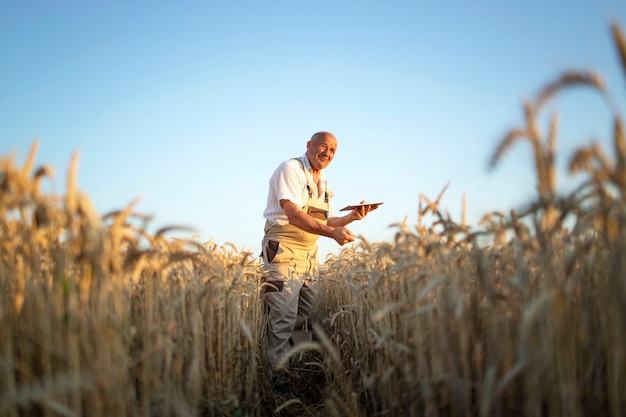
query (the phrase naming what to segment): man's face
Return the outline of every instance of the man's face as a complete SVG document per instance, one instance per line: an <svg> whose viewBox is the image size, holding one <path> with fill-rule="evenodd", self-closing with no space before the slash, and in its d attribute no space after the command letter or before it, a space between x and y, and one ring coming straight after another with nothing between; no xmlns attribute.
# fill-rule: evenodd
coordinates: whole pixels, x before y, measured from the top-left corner
<svg viewBox="0 0 626 417"><path fill-rule="evenodd" d="M337 142L335 137L331 135L326 135L307 142L307 149L306 154L313 169L318 170L326 168L334 158L334 155L337 148Z"/></svg>

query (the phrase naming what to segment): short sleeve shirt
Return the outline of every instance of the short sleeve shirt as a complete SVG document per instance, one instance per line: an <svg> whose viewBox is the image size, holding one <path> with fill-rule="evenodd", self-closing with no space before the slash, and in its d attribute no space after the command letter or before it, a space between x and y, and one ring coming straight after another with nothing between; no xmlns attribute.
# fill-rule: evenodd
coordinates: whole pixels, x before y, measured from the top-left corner
<svg viewBox="0 0 626 417"><path fill-rule="evenodd" d="M288 160L280 164L271 177L269 183L269 189L266 208L264 212L264 216L271 224L284 226L289 223L287 216L280 205L280 200L285 199L290 201L300 207L304 207L307 203L309 196L307 184L313 182L311 170L312 170L306 154L301 157ZM330 192L323 169L320 173L320 179L322 194L318 196L317 187L311 187L312 194L312 198L318 199L324 201L325 192ZM329 216L333 217L332 201L330 201Z"/></svg>

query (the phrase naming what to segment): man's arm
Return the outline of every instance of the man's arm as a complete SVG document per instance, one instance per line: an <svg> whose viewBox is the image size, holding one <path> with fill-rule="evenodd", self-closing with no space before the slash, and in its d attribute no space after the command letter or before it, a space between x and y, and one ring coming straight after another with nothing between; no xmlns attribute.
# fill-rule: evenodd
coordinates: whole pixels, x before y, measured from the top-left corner
<svg viewBox="0 0 626 417"><path fill-rule="evenodd" d="M355 238L351 231L341 225L325 224L319 222L309 215L301 210L298 206L289 200L281 199L280 203L288 218L290 224L291 224L306 232L315 234L331 238L341 245L354 241ZM343 217L348 217L352 215L352 212L345 216Z"/></svg>

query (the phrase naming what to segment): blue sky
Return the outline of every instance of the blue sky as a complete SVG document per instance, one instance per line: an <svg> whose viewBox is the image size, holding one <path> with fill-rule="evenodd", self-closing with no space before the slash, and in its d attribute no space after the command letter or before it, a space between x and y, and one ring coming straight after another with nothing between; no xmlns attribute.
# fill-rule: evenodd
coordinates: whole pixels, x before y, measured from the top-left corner
<svg viewBox="0 0 626 417"><path fill-rule="evenodd" d="M327 172L337 208L364 200L386 202L380 209L349 228L373 242L391 239L396 229L388 226L407 217L409 224L415 224L420 193L434 199L447 183L451 183L441 203L460 221L462 195L467 194L469 222L474 225L488 211L516 208L535 196L535 178L527 143L516 144L493 172L486 171L487 160L507 130L522 123L521 103L566 69L593 69L601 73L622 109L626 92L609 30L611 21L619 22L626 32L626 2L621 0L571 1L315 1L222 2L202 1L0 1L0 115L0 153L23 161L34 138L40 141L37 163L55 166L54 192L62 193L72 152L80 151L78 183L101 214L124 207L140 196L136 211L154 216L149 230L172 224L192 226L200 235L200 241L231 242L239 248L259 252L268 180L279 162L304 153L306 142L315 131L329 130L339 138L338 152ZM579 89L565 94L553 106L560 112L559 163L563 166L574 149L595 140L607 147L609 140L609 113L598 96ZM321 256L339 249L332 240L320 239ZM567 180L563 171L559 179L565 189Z"/></svg>

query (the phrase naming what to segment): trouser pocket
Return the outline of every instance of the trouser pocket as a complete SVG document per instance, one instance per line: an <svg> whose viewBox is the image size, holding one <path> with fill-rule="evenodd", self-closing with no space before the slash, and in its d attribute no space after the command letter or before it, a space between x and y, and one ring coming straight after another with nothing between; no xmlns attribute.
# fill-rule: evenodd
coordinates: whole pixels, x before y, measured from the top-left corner
<svg viewBox="0 0 626 417"><path fill-rule="evenodd" d="M276 255L278 251L279 247L279 243L278 241L268 240L267 244L265 249L268 262L272 262Z"/></svg>
<svg viewBox="0 0 626 417"><path fill-rule="evenodd" d="M282 292L284 285L284 281L276 280L272 280L270 281L266 281L264 287L264 291L265 293Z"/></svg>

